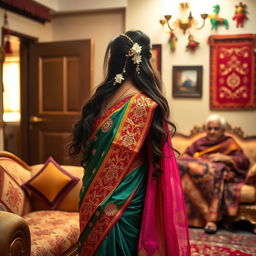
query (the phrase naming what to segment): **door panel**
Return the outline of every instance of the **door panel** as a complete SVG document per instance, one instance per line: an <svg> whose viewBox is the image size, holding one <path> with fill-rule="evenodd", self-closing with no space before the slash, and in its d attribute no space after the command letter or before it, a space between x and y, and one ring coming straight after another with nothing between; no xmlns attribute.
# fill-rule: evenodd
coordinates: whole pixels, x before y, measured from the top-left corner
<svg viewBox="0 0 256 256"><path fill-rule="evenodd" d="M63 159L63 155L64 157L66 153L65 150L65 146L67 142L67 137L71 134L67 133L57 132L52 132L40 131L39 134L39 139L41 147L39 147L40 153L39 151L39 155L43 157L43 159L47 159L50 156L54 156L54 160L55 158L58 162L59 160L56 159ZM57 152L55 148L55 144L56 145L58 145L59 149Z"/></svg>
<svg viewBox="0 0 256 256"><path fill-rule="evenodd" d="M91 54L92 50L92 45L91 40L81 40L77 41L73 41L46 43L38 43L31 45L30 54L30 81L29 85L30 89L30 95L29 106L30 112L29 135L29 159L30 164L42 163L51 155L59 164L79 164L81 159L70 159L66 153L66 144L70 141L72 127L80 112L83 103L90 93L92 80L92 67L91 69L92 58Z"/></svg>
<svg viewBox="0 0 256 256"><path fill-rule="evenodd" d="M63 66L63 60L59 58L54 58L50 59L40 58L39 61L39 100L43 101L39 103L39 110L42 115L46 111L58 111L63 112L63 89L64 84L63 77L64 73Z"/></svg>

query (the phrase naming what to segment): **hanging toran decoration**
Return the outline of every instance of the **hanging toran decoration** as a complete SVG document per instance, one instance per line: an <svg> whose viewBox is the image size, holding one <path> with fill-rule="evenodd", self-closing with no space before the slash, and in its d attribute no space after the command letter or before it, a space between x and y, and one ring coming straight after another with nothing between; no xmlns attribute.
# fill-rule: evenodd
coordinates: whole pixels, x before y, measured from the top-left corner
<svg viewBox="0 0 256 256"><path fill-rule="evenodd" d="M4 48L5 54L12 54L13 52L11 46L10 39L9 41L10 32L8 19L7 12L5 12L4 17L3 31L4 37Z"/></svg>

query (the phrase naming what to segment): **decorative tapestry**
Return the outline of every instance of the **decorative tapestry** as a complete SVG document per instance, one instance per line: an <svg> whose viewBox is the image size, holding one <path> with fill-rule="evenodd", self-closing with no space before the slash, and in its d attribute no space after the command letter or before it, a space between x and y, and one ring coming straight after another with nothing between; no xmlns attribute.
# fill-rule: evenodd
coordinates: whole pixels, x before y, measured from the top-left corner
<svg viewBox="0 0 256 256"><path fill-rule="evenodd" d="M209 37L210 49L210 108L213 109L237 110L242 109L256 109L256 34L241 34L239 35L214 35Z"/></svg>

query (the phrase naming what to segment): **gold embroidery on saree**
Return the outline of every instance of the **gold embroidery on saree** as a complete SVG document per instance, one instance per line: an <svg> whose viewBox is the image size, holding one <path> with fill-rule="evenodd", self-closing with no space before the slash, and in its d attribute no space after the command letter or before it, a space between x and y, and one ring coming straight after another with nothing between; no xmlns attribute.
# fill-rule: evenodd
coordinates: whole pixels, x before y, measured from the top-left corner
<svg viewBox="0 0 256 256"><path fill-rule="evenodd" d="M83 230L97 208L102 202L118 185L122 179L127 173L135 155L140 147L145 135L152 117L152 114L156 105L152 100L142 95L138 95L137 98L132 99L129 105L117 132L117 134L111 147L100 167L83 200L80 210L83 216L80 223L81 227L81 230Z"/></svg>
<svg viewBox="0 0 256 256"><path fill-rule="evenodd" d="M97 176L92 183L87 192L84 199L85 204L84 202L81 206L80 210L83 216L80 223L82 231L88 222L88 221L98 206L117 186L122 178L129 167L130 163L132 160L132 155L135 153L131 151L127 151L127 149L123 148L113 145L109 153L109 157L105 158L101 168L98 172ZM112 167L115 166L115 168Z"/></svg>
<svg viewBox="0 0 256 256"><path fill-rule="evenodd" d="M104 212L107 216L112 216L116 215L117 211L118 213L118 208L116 204L112 203L107 203L105 207Z"/></svg>
<svg viewBox="0 0 256 256"><path fill-rule="evenodd" d="M139 98L135 99L133 103L132 104L131 111L124 119L120 126L122 127L122 132L117 135L114 142L116 144L126 147L131 150L137 151L137 148L141 146L139 142L139 140L143 140L142 132L146 129L143 129L147 126L147 122L151 119L148 118L153 110L156 105L151 99L144 96L140 96Z"/></svg>
<svg viewBox="0 0 256 256"><path fill-rule="evenodd" d="M130 134L128 133L122 137L123 143L124 146L127 147L128 147L134 144L135 143L134 138L134 134Z"/></svg>
<svg viewBox="0 0 256 256"><path fill-rule="evenodd" d="M126 208L129 204L134 196L137 190L136 188L127 200L124 205L120 206L122 207L116 211L114 215L109 215L109 216L104 212L95 223L92 229L88 235L82 246L81 255L86 256L90 256L94 255L95 252L107 233L110 231L113 226L119 219L121 215L122 215ZM113 207L112 205L111 208Z"/></svg>
<svg viewBox="0 0 256 256"><path fill-rule="evenodd" d="M103 133L107 133L111 128L113 126L113 122L112 119L108 118L110 119L106 119L108 120L103 124L102 128L101 128Z"/></svg>

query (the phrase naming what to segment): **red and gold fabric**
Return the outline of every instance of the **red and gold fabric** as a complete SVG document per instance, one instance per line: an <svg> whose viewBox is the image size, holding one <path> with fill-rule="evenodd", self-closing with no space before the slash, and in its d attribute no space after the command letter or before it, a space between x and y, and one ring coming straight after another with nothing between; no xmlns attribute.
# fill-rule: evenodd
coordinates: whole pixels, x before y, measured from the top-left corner
<svg viewBox="0 0 256 256"><path fill-rule="evenodd" d="M146 164L145 153L142 147L149 129L153 116L157 104L149 98L141 93L138 93L119 102L109 109L106 115L96 120L91 138L92 155L86 163L85 174L83 180L83 185L80 196L80 227L81 231L79 248L80 247L80 255L95 255L95 253L114 226L131 204L136 197L139 197L145 187L145 180L147 167ZM143 207L143 201L141 201L141 212Z"/></svg>
<svg viewBox="0 0 256 256"><path fill-rule="evenodd" d="M210 49L210 109L252 109L256 108L256 78L255 74L256 62L255 54L256 38L256 34L242 34L238 35L213 35L209 37Z"/></svg>

